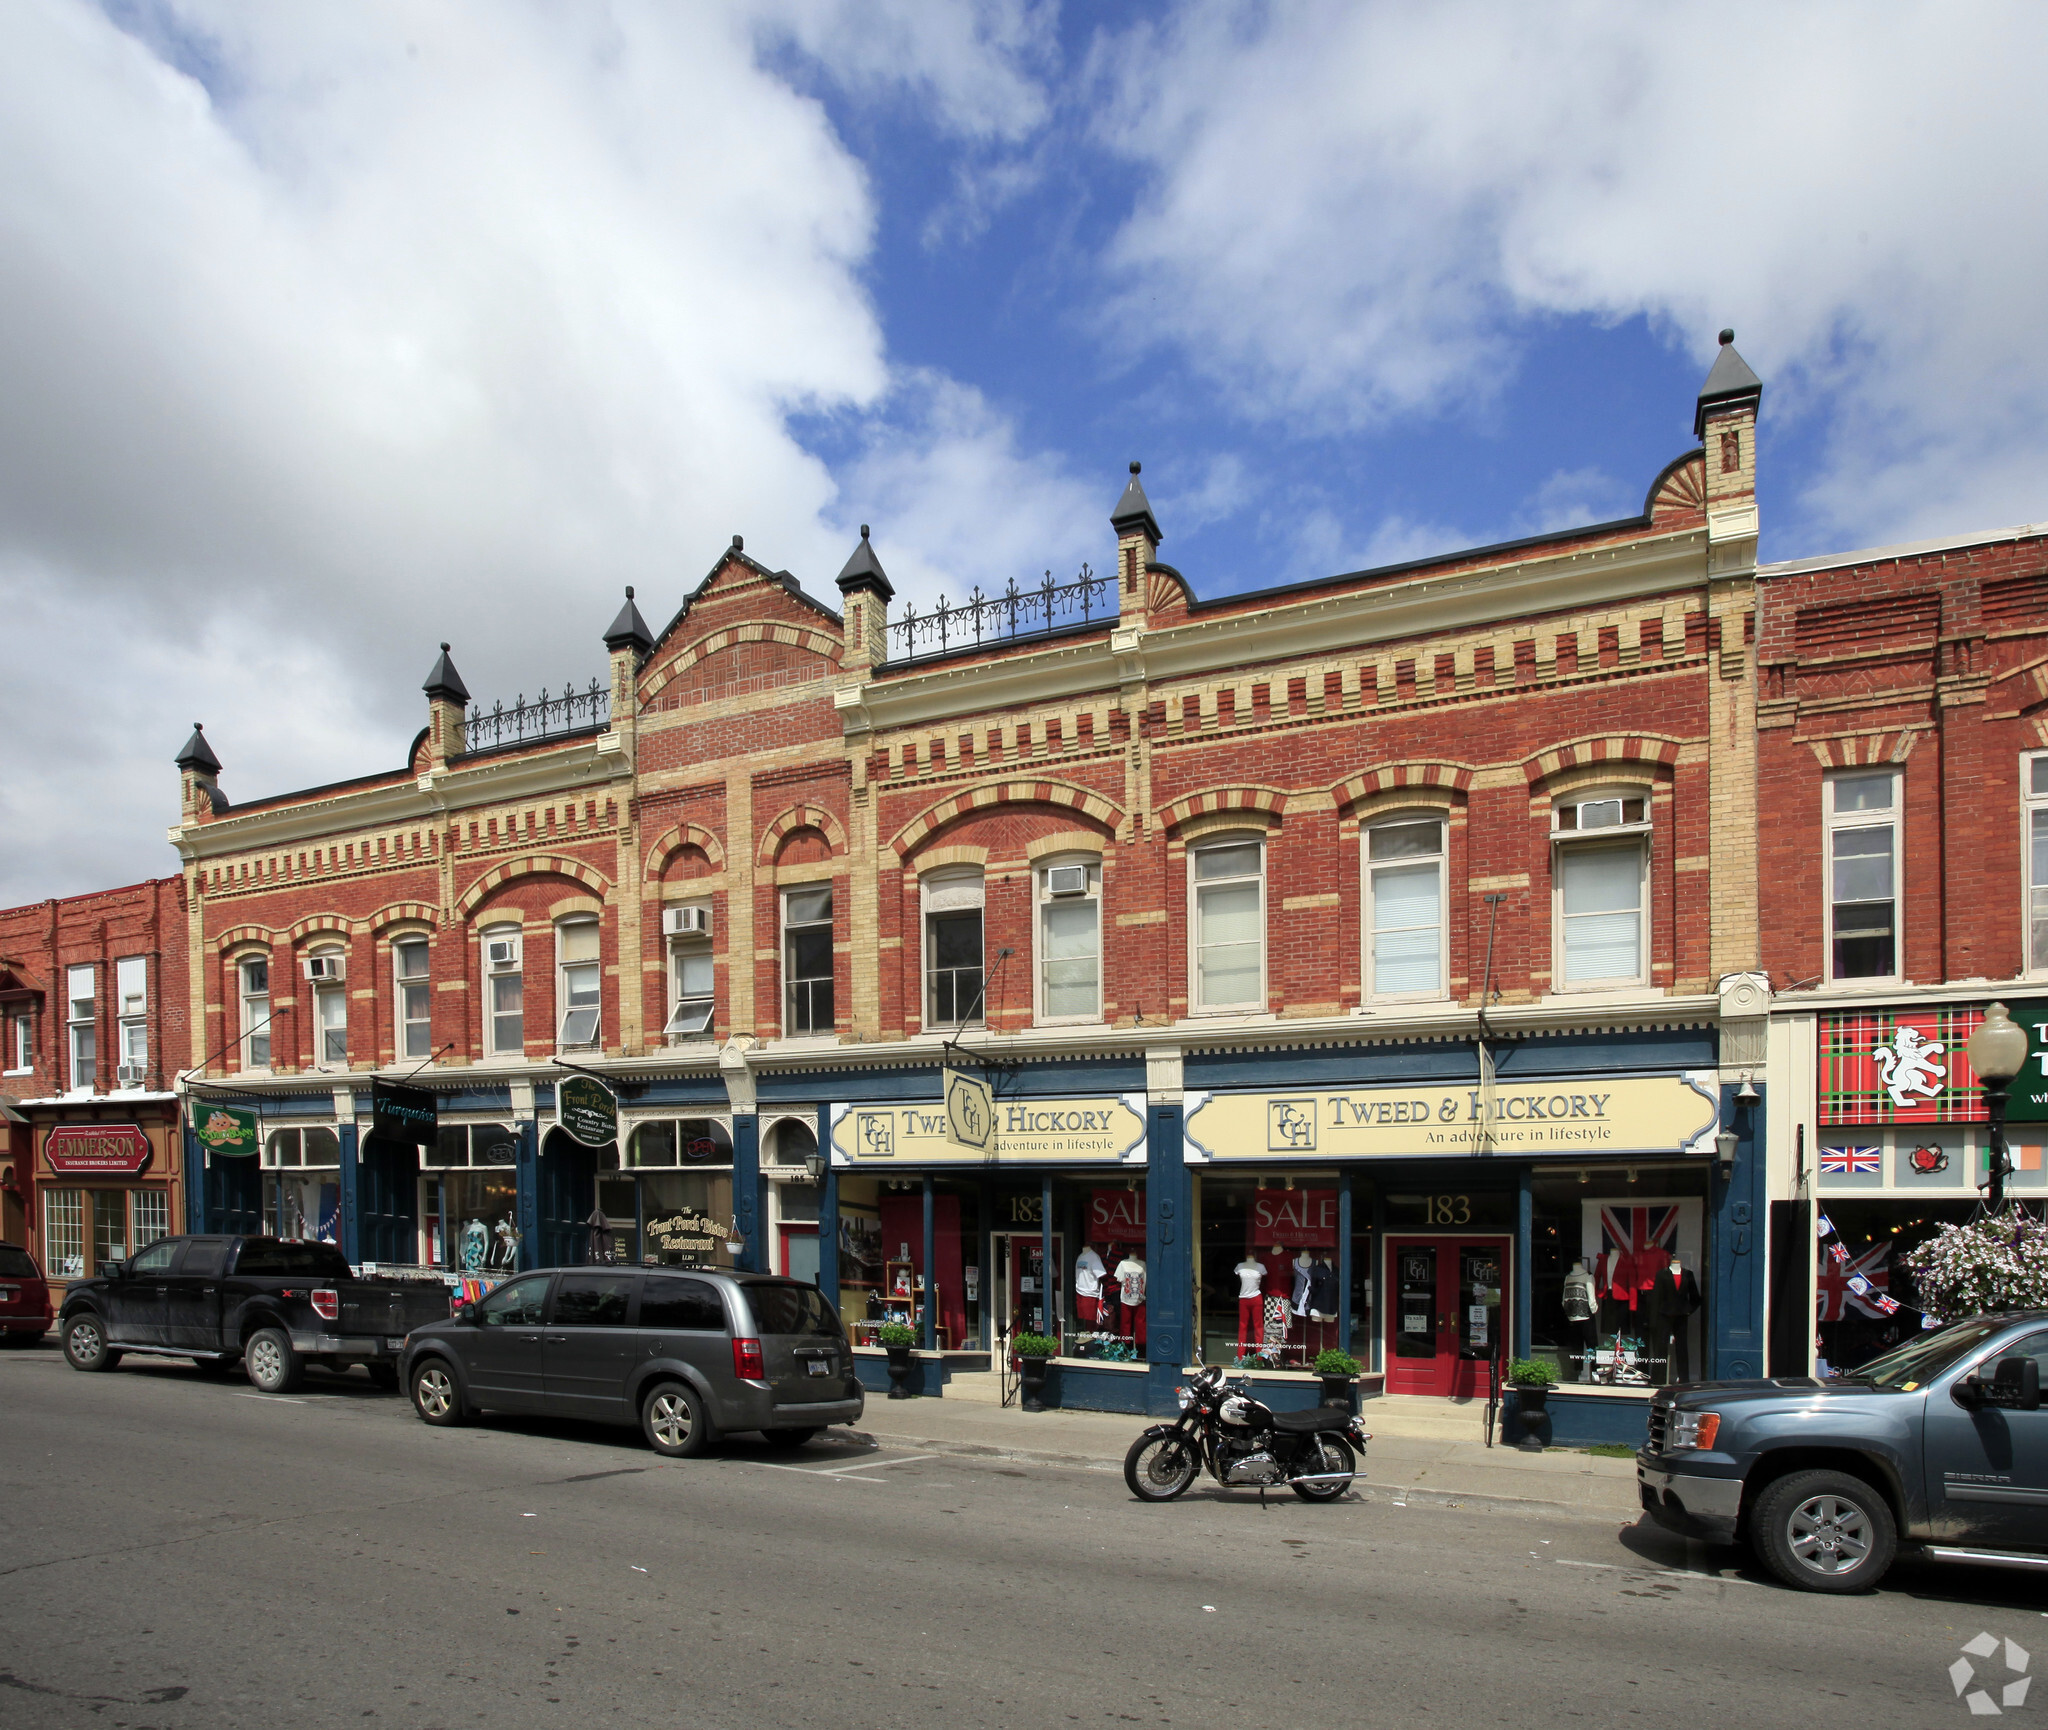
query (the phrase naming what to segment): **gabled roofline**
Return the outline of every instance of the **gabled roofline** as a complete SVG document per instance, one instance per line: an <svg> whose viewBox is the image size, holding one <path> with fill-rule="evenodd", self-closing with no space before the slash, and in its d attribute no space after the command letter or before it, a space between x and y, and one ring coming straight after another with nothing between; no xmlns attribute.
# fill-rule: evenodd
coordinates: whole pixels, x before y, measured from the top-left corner
<svg viewBox="0 0 2048 1730"><path fill-rule="evenodd" d="M806 591L788 570L772 571L747 555L741 546L735 545L726 550L685 598L678 611L656 636L646 658L650 663L683 622L694 605L701 599L715 577L730 562L740 562L765 581L777 584L793 599L824 617L843 630L843 614Z"/></svg>

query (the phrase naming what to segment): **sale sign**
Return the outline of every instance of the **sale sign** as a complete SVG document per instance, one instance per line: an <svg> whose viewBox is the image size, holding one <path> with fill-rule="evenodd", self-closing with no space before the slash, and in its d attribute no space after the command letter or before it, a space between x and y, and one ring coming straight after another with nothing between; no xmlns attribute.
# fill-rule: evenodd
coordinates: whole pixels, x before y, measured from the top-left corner
<svg viewBox="0 0 2048 1730"><path fill-rule="evenodd" d="M1338 1200L1336 1189L1260 1189L1254 1191L1251 1236L1256 1245L1286 1248L1336 1248Z"/></svg>
<svg viewBox="0 0 2048 1730"><path fill-rule="evenodd" d="M144 1131L136 1125L68 1125L51 1128L45 1143L45 1158L53 1171L70 1175L133 1175L142 1171L152 1158L152 1147Z"/></svg>
<svg viewBox="0 0 2048 1730"><path fill-rule="evenodd" d="M1088 1221L1088 1239L1096 1242L1142 1243L1145 1237L1146 1222L1144 1190L1119 1189L1098 1189L1092 1192Z"/></svg>

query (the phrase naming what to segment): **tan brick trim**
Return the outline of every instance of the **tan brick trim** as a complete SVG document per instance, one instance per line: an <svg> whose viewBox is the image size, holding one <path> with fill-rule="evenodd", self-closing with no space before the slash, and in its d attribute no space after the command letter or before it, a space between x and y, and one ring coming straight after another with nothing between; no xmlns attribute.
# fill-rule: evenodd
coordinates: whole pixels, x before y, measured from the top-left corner
<svg viewBox="0 0 2048 1730"><path fill-rule="evenodd" d="M1068 808L1116 833L1124 820L1123 810L1098 792L1067 783L1040 778L1019 778L989 783L957 793L934 804L896 833L889 844L900 858L907 858L925 839L946 824L973 811L1008 804L1047 804Z"/></svg>
<svg viewBox="0 0 2048 1730"><path fill-rule="evenodd" d="M1105 848L1105 838L1094 831L1068 830L1052 833L1028 842L1025 849L1025 863L1030 864L1051 855L1072 852L1101 854Z"/></svg>
<svg viewBox="0 0 2048 1730"><path fill-rule="evenodd" d="M676 853L686 846L695 845L705 852L714 872L725 869L725 853L721 842L712 832L692 823L684 823L669 829L656 840L646 855L644 877L650 882L659 880Z"/></svg>
<svg viewBox="0 0 2048 1730"><path fill-rule="evenodd" d="M988 864L988 848L966 845L954 845L932 850L917 860L914 869L920 877L942 867L967 865L986 869Z"/></svg>
<svg viewBox="0 0 2048 1730"><path fill-rule="evenodd" d="M1411 786L1370 794L1358 801L1344 816L1342 830L1347 835L1401 812L1428 813L1459 822L1464 820L1465 807L1458 793L1447 787Z"/></svg>
<svg viewBox="0 0 2048 1730"><path fill-rule="evenodd" d="M742 642L769 641L804 649L836 663L841 644L822 633L784 622L754 621L735 625L712 632L685 646L650 677L643 678L637 700L644 710L663 689L689 668L713 654Z"/></svg>
<svg viewBox="0 0 2048 1730"><path fill-rule="evenodd" d="M1668 735L1642 734L1595 736L1564 743L1523 760L1522 771L1532 789L1562 770L1591 763L1669 768L1675 761L1684 741Z"/></svg>
<svg viewBox="0 0 2048 1730"><path fill-rule="evenodd" d="M355 928L355 922L337 914L328 913L307 916L293 923L283 934L285 942L295 945L308 937L321 934L331 934L347 938Z"/></svg>
<svg viewBox="0 0 2048 1730"><path fill-rule="evenodd" d="M1224 833L1239 832L1248 834L1269 832L1280 827L1280 819L1272 814L1254 809L1236 809L1201 814L1187 819L1167 834L1168 848L1175 852L1200 840Z"/></svg>
<svg viewBox="0 0 2048 1730"><path fill-rule="evenodd" d="M506 860L493 867L469 886L455 902L454 912L457 919L467 919L492 891L514 878L532 875L560 875L581 883L602 899L606 897L611 886L608 880L593 868L573 858L547 855L530 855L518 859Z"/></svg>
<svg viewBox="0 0 2048 1730"><path fill-rule="evenodd" d="M849 850L845 829L831 813L821 807L806 803L791 807L775 818L763 832L757 851L757 863L763 866L770 865L783 840L798 828L815 827L824 834L834 856L842 856Z"/></svg>
<svg viewBox="0 0 2048 1730"><path fill-rule="evenodd" d="M1904 728L1865 733L1844 734L1804 741L1824 768L1841 768L1876 764L1895 765L1907 761L1925 728Z"/></svg>
<svg viewBox="0 0 2048 1730"><path fill-rule="evenodd" d="M389 904L377 910L358 923L358 928L379 935L402 923L417 923L432 927L438 923L438 910L426 903L408 901Z"/></svg>
<svg viewBox="0 0 2048 1730"><path fill-rule="evenodd" d="M235 927L223 933L214 940L216 952L225 956L231 949L258 947L268 949L276 946L282 939L279 933L269 926L247 924Z"/></svg>
<svg viewBox="0 0 2048 1730"><path fill-rule="evenodd" d="M551 903L547 910L547 917L551 923L570 917L601 915L603 907L602 900L588 896L576 895Z"/></svg>
<svg viewBox="0 0 2048 1730"><path fill-rule="evenodd" d="M1340 810L1381 794L1406 790L1437 789L1447 793L1465 794L1470 791L1475 771L1472 765L1453 762L1427 760L1385 765L1347 779L1333 786L1331 793Z"/></svg>
<svg viewBox="0 0 2048 1730"><path fill-rule="evenodd" d="M1251 784L1220 786L1185 795L1160 809L1157 815L1161 825L1170 830L1178 829L1192 819L1220 813L1239 814L1257 814L1264 819L1277 823L1289 798L1285 790L1268 786Z"/></svg>

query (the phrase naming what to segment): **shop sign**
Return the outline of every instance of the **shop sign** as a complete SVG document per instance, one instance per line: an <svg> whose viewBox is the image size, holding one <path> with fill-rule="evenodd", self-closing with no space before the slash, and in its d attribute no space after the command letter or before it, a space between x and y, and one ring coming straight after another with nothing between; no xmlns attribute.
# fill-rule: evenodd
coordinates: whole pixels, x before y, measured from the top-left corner
<svg viewBox="0 0 2048 1730"><path fill-rule="evenodd" d="M942 1091L945 1107L947 1138L977 1153L986 1153L994 1133L996 1118L992 1089L983 1077L969 1072L948 1069L942 1072Z"/></svg>
<svg viewBox="0 0 2048 1730"><path fill-rule="evenodd" d="M1215 1160L1423 1158L1491 1153L1509 1157L1626 1154L1710 1154L1720 1115L1718 1077L1713 1070L1670 1075L1502 1081L1489 1091L1476 1084L1428 1084L1276 1094L1188 1094L1184 1133L1186 1157L1196 1163Z"/></svg>
<svg viewBox="0 0 2048 1730"><path fill-rule="evenodd" d="M731 1224L694 1211L685 1210L669 1216L647 1219L645 1226L646 1241L652 1251L707 1257L734 1235Z"/></svg>
<svg viewBox="0 0 2048 1730"><path fill-rule="evenodd" d="M1282 1248L1335 1248L1337 1241L1338 1199L1335 1189L1259 1189L1255 1190L1250 1234L1254 1243Z"/></svg>
<svg viewBox="0 0 2048 1730"><path fill-rule="evenodd" d="M891 1162L897 1165L986 1163L1011 1164L1143 1161L1146 1129L1143 1094L1071 1099L994 1100L992 1125L984 1148L961 1144L950 1135L948 1103L901 1105L835 1104L831 1109L831 1144L835 1166L854 1167Z"/></svg>
<svg viewBox="0 0 2048 1730"><path fill-rule="evenodd" d="M194 1135L210 1154L228 1157L254 1156L260 1150L261 1134L258 1114L253 1110L220 1106L205 1105L203 1118L194 1125Z"/></svg>
<svg viewBox="0 0 2048 1730"><path fill-rule="evenodd" d="M1088 1220L1089 1239L1125 1242L1143 1238L1146 1224L1145 1193L1142 1189L1096 1189L1091 1196ZM1039 1223L1035 1205L1030 1223Z"/></svg>
<svg viewBox="0 0 2048 1730"><path fill-rule="evenodd" d="M618 1106L616 1096L608 1085L596 1077L572 1073L556 1084L557 1124L575 1140L586 1147L604 1147L616 1141L618 1128Z"/></svg>
<svg viewBox="0 0 2048 1730"><path fill-rule="evenodd" d="M2010 1086L2007 1114L2011 1120L2026 1122L2048 1122L2048 998L2012 1001L2007 1005L2012 1019L2026 1031L2029 1045L2028 1056L2020 1074Z"/></svg>
<svg viewBox="0 0 2048 1730"><path fill-rule="evenodd" d="M1935 1124L1985 1121L1988 1115L1982 1087L1970 1066L1965 1046L1982 1021L1982 1004L1823 1014L1819 1019L1819 1123L1823 1126L1854 1124ZM2012 1020L2028 1034L2027 1061L2011 1085L2006 1116L2017 1122L2048 1122L2048 998L2005 999Z"/></svg>
<svg viewBox="0 0 2048 1730"><path fill-rule="evenodd" d="M152 1157L152 1147L144 1131L137 1125L69 1125L50 1129L45 1144L45 1158L54 1171L70 1175L135 1175L143 1170Z"/></svg>
<svg viewBox="0 0 2048 1730"><path fill-rule="evenodd" d="M371 1132L386 1141L400 1145L434 1146L438 1132L437 1098L431 1091L373 1079L371 1094Z"/></svg>

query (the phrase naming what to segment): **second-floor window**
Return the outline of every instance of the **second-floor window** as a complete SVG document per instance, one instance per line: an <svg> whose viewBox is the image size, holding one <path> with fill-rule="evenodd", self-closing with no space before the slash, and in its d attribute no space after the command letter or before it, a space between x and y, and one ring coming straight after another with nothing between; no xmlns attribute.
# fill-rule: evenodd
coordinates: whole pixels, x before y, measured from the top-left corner
<svg viewBox="0 0 2048 1730"><path fill-rule="evenodd" d="M559 1049L587 1049L599 1044L601 1017L601 964L599 923L595 917L564 920L557 927L557 997L559 1020L557 1044Z"/></svg>
<svg viewBox="0 0 2048 1730"><path fill-rule="evenodd" d="M1827 841L1829 978L1836 980L1895 977L1898 971L1897 909L1898 775L1892 770L1833 775L1824 784Z"/></svg>
<svg viewBox="0 0 2048 1730"><path fill-rule="evenodd" d="M783 895L783 965L785 992L784 1032L787 1037L830 1034L834 1027L833 980L833 891L829 884L787 889Z"/></svg>
<svg viewBox="0 0 2048 1730"><path fill-rule="evenodd" d="M1376 997L1436 997L1444 993L1445 823L1437 816L1409 816L1372 824L1366 831L1367 994Z"/></svg>
<svg viewBox="0 0 2048 1730"><path fill-rule="evenodd" d="M94 967L86 965L67 969L67 1012L70 1064L70 1086L75 1091L87 1091L94 1086L97 1073L96 1048L96 1001Z"/></svg>
<svg viewBox="0 0 2048 1730"><path fill-rule="evenodd" d="M1556 939L1554 979L1561 990L1646 983L1648 939L1647 890L1649 799L1641 789L1591 791L1557 803L1553 809L1553 899Z"/></svg>
<svg viewBox="0 0 2048 1730"><path fill-rule="evenodd" d="M2027 863L2025 921L2029 971L2048 971L2048 752L2027 757L2023 763L2024 835Z"/></svg>
<svg viewBox="0 0 2048 1730"><path fill-rule="evenodd" d="M6 1023L6 1067L8 1073L29 1073L34 1067L33 1016L29 1011L16 1011L10 1015Z"/></svg>
<svg viewBox="0 0 2048 1730"><path fill-rule="evenodd" d="M485 927L480 934L483 961L485 998L484 1013L486 1050L489 1055L517 1057L524 1054L522 933L519 925L503 924Z"/></svg>
<svg viewBox="0 0 2048 1730"><path fill-rule="evenodd" d="M269 1069L271 1060L269 961L267 956L252 956L241 959L236 968L240 1003L243 1068Z"/></svg>
<svg viewBox="0 0 2048 1730"><path fill-rule="evenodd" d="M116 996L119 1025L118 1080L122 1086L141 1087L145 1082L148 1053L147 1024L147 957L134 956L122 958L116 962Z"/></svg>
<svg viewBox="0 0 2048 1730"><path fill-rule="evenodd" d="M695 903L664 910L664 921L673 930L669 942L669 1016L663 1032L672 1041L703 1037L710 1032L714 1010L714 966L709 905Z"/></svg>
<svg viewBox="0 0 2048 1730"><path fill-rule="evenodd" d="M432 1054L430 952L427 938L400 938L392 946L395 991L396 1050L401 1058L424 1059Z"/></svg>
<svg viewBox="0 0 2048 1730"><path fill-rule="evenodd" d="M1101 1015L1101 865L1098 859L1045 860L1033 878L1038 906L1037 930L1039 987L1038 1018L1043 1021L1098 1020Z"/></svg>
<svg viewBox="0 0 2048 1730"><path fill-rule="evenodd" d="M1197 1010L1264 1009L1264 954L1263 839L1239 838L1203 846L1190 851L1194 1006Z"/></svg>
<svg viewBox="0 0 2048 1730"><path fill-rule="evenodd" d="M321 1067L344 1067L348 1059L348 1011L345 952L336 945L311 951L305 958L305 970L312 1003L315 1045L314 1062Z"/></svg>
<svg viewBox="0 0 2048 1730"><path fill-rule="evenodd" d="M935 875L922 884L925 918L926 1025L957 1026L984 1021L984 884L980 871L952 871Z"/></svg>

